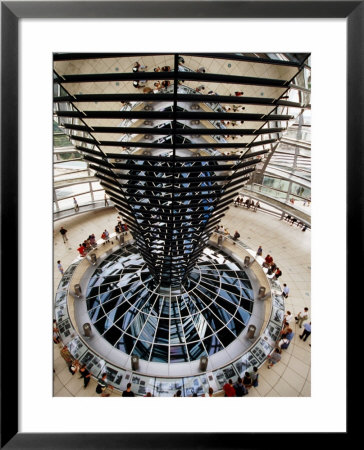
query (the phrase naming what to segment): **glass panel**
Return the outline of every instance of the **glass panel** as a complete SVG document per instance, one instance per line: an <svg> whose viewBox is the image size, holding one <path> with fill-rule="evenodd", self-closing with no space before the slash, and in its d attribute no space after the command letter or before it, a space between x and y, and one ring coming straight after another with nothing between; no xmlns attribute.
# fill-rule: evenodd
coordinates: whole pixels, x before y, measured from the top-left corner
<svg viewBox="0 0 364 450"><path fill-rule="evenodd" d="M219 340L216 335L213 335L203 341L206 349L209 355L211 355L220 351L224 349L224 347Z"/></svg>
<svg viewBox="0 0 364 450"><path fill-rule="evenodd" d="M68 209L73 209L74 207L73 199L72 197L64 200L58 200L59 209L61 210ZM90 203L92 199L91 198L91 193L87 193L82 195L78 195L76 199L79 205ZM72 191L68 190L68 194ZM71 195L73 195L72 192Z"/></svg>
<svg viewBox="0 0 364 450"><path fill-rule="evenodd" d="M189 356L191 360L196 360L202 357L203 356L207 356L206 352L202 344L203 343L198 343L194 344L188 344L188 348Z"/></svg>
<svg viewBox="0 0 364 450"><path fill-rule="evenodd" d="M122 334L122 331L118 328L116 326L112 326L107 330L103 336L108 342L113 343L111 342L115 343L119 340Z"/></svg>
<svg viewBox="0 0 364 450"><path fill-rule="evenodd" d="M186 346L184 345L180 345L182 346L171 346L170 349L170 361L171 363L184 362L188 362L189 360Z"/></svg>
<svg viewBox="0 0 364 450"><path fill-rule="evenodd" d="M150 360L154 362L157 362L168 363L168 346L156 345L154 345L153 348Z"/></svg>
<svg viewBox="0 0 364 450"><path fill-rule="evenodd" d="M282 180L277 178L273 178L268 176L264 176L263 181L263 185L277 189L281 191L287 192L288 191L289 183L287 180Z"/></svg>
<svg viewBox="0 0 364 450"><path fill-rule="evenodd" d="M138 356L138 357L142 359L147 360L149 359L150 353L152 346L152 344L138 340L133 350L133 354Z"/></svg>

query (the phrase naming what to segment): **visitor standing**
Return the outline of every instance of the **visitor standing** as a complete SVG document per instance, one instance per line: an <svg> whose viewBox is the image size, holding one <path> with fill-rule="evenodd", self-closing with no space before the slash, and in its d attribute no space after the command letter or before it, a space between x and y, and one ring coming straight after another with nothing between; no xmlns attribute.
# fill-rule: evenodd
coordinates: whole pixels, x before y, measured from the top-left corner
<svg viewBox="0 0 364 450"><path fill-rule="evenodd" d="M303 320L304 321L308 319L308 309L306 306L303 311L299 312L297 316L295 317L296 323L297 325L298 323L299 328L303 328L302 327Z"/></svg>
<svg viewBox="0 0 364 450"><path fill-rule="evenodd" d="M109 206L108 200L106 192L105 191L104 198L105 205L103 206L107 207L105 206Z"/></svg>
<svg viewBox="0 0 364 450"><path fill-rule="evenodd" d="M257 251L256 255L258 256L262 256L263 250L261 245L260 245Z"/></svg>
<svg viewBox="0 0 364 450"><path fill-rule="evenodd" d="M74 208L75 212L78 212L79 210L79 206L75 197L73 197Z"/></svg>
<svg viewBox="0 0 364 450"><path fill-rule="evenodd" d="M249 371L250 376L252 380L252 385L253 387L257 387L258 385L258 379L259 375L258 371L258 367L254 366L252 371Z"/></svg>
<svg viewBox="0 0 364 450"><path fill-rule="evenodd" d="M301 340L306 341L309 336L310 336L311 332L311 321L310 323L306 323L304 324L304 328L303 333L299 336Z"/></svg>
<svg viewBox="0 0 364 450"><path fill-rule="evenodd" d="M287 310L286 314L284 316L284 324L289 325L293 317L293 316L291 312Z"/></svg>
<svg viewBox="0 0 364 450"><path fill-rule="evenodd" d="M131 389L131 383L129 383L128 382L126 391L123 391L122 397L134 397L135 395Z"/></svg>
<svg viewBox="0 0 364 450"><path fill-rule="evenodd" d="M253 382L252 378L251 377L249 372L247 371L246 371L242 382L243 384L246 388L250 388L252 386Z"/></svg>
<svg viewBox="0 0 364 450"><path fill-rule="evenodd" d="M79 372L81 376L79 377L82 378L83 378L84 386L84 388L88 388L87 387L89 383L91 378L91 374L87 369L86 364L84 364L80 367Z"/></svg>
<svg viewBox="0 0 364 450"><path fill-rule="evenodd" d="M60 232L62 236L64 244L65 243L66 243L67 240L68 242L67 234L67 230L62 227L61 226Z"/></svg>
<svg viewBox="0 0 364 450"><path fill-rule="evenodd" d="M241 397L249 393L248 392L248 391L244 385L242 380L239 376L236 382L233 387L234 387L236 393L236 397Z"/></svg>
<svg viewBox="0 0 364 450"><path fill-rule="evenodd" d="M62 276L63 276L64 272L64 270L61 264L61 262L59 259L57 262L58 271L59 270Z"/></svg>
<svg viewBox="0 0 364 450"><path fill-rule="evenodd" d="M284 283L283 286L283 290L282 294L284 298L288 298L288 293L289 295L290 290L286 283Z"/></svg>
<svg viewBox="0 0 364 450"><path fill-rule="evenodd" d="M107 382L107 373L103 373L101 378L98 381L97 387L96 388L96 392L97 394L101 394L101 397L106 397L110 396L110 393L107 393L105 392L107 387L109 386ZM111 389L113 389L113 386L110 386Z"/></svg>

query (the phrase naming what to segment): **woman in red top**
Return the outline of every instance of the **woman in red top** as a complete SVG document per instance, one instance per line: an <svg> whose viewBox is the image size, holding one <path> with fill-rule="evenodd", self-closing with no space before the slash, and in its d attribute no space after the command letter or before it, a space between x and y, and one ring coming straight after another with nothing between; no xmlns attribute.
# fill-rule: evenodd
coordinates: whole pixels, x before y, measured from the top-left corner
<svg viewBox="0 0 364 450"><path fill-rule="evenodd" d="M269 265L271 265L273 261L273 258L268 254L265 259L265 262Z"/></svg>
<svg viewBox="0 0 364 450"><path fill-rule="evenodd" d="M85 249L82 244L79 244L79 248L77 249L80 254L80 256L83 256L81 257L85 256Z"/></svg>
<svg viewBox="0 0 364 450"><path fill-rule="evenodd" d="M231 379L229 379L228 383L226 383L223 387L223 389L225 393L225 397L234 397L236 396L236 392Z"/></svg>

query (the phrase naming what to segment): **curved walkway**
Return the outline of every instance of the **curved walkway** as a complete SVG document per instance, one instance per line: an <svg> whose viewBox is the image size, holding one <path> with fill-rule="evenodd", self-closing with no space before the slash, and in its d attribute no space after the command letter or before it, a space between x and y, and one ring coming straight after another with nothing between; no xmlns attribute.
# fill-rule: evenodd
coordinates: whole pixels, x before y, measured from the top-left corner
<svg viewBox="0 0 364 450"><path fill-rule="evenodd" d="M252 198L255 200L258 200L269 205L278 209L286 214L290 215L297 218L302 222L310 226L311 224L311 215L295 207L289 205L285 202L278 199L273 198L260 192L256 192L252 190L246 189L241 189L241 195Z"/></svg>
<svg viewBox="0 0 364 450"><path fill-rule="evenodd" d="M264 257L267 253L272 255L275 261L282 271L281 284L286 283L290 289L290 294L286 302L286 308L295 315L306 306L311 310L310 297L310 276L311 272L310 253L310 231L302 232L300 228L291 226L286 222L261 213L241 208L231 208L221 222L227 228L232 235L237 229L241 236L241 240L254 249L262 244ZM311 336L303 343L299 338L299 334L303 331L293 322L293 330L295 334L289 348L282 353L282 360L270 369L264 364L259 370L260 375L258 388L250 388L249 396L287 397L310 396L311 392ZM54 225L54 288L56 289L61 278L56 261L60 259L65 269L77 256L77 246L91 233L95 233L97 240L105 228L112 232L117 221L117 211L108 209L81 215L58 221ZM72 376L59 352L60 347L54 344L54 395L58 397L65 396L99 396L95 393L96 381L92 379L87 389L83 389L83 382L79 378L78 373ZM62 226L68 230L68 242L64 244L58 229ZM110 396L117 396L121 393L113 391Z"/></svg>

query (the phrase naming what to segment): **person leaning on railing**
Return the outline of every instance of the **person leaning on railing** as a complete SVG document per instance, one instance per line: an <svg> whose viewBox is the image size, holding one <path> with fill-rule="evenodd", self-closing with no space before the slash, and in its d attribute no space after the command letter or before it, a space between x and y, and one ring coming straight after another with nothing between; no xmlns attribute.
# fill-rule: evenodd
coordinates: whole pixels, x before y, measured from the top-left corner
<svg viewBox="0 0 364 450"><path fill-rule="evenodd" d="M273 259L268 253L263 264L264 267L268 268L273 262Z"/></svg>
<svg viewBox="0 0 364 450"><path fill-rule="evenodd" d="M239 232L237 231L235 231L233 238L234 242L235 241L237 241L240 236ZM235 242L233 243L235 246Z"/></svg>

